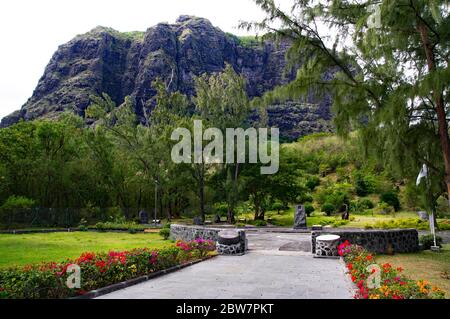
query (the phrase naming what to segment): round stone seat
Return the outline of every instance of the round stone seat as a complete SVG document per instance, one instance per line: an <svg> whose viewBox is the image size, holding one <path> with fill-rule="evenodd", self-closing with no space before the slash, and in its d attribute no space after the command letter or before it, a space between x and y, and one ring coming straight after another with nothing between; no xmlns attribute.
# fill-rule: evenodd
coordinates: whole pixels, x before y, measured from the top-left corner
<svg viewBox="0 0 450 319"><path fill-rule="evenodd" d="M217 243L216 247L217 251L220 255L243 255L246 249L246 245L245 232L241 231L229 230L223 230L218 233L217 238Z"/></svg>
<svg viewBox="0 0 450 319"><path fill-rule="evenodd" d="M329 235L322 235L317 237L316 240L316 256L327 257L333 257L338 256L338 245L340 241L340 237L341 236L328 234Z"/></svg>
<svg viewBox="0 0 450 319"><path fill-rule="evenodd" d="M218 243L224 245L231 245L238 244L240 241L240 236L238 232L233 230L223 230L218 233Z"/></svg>

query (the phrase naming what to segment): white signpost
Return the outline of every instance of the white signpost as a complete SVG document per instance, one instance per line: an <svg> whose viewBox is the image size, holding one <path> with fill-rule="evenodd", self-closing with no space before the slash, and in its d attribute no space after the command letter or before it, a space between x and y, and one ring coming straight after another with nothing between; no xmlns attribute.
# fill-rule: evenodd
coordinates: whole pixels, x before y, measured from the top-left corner
<svg viewBox="0 0 450 319"><path fill-rule="evenodd" d="M433 205L431 202L432 199L430 195L430 210L429 219L430 231L433 236L434 242L434 246L431 246L431 250L434 251L439 251L441 247L437 246L435 228L435 222ZM419 173L418 178L417 176L416 186L419 186L422 179L423 178L425 178L426 184L427 192L431 192L431 186L429 182L428 175L428 168L426 164L423 164L421 171Z"/></svg>

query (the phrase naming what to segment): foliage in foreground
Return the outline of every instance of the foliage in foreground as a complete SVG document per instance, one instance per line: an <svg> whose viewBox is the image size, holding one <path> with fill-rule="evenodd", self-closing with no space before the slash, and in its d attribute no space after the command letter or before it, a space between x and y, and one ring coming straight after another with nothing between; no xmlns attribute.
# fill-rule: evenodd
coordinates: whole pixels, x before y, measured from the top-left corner
<svg viewBox="0 0 450 319"><path fill-rule="evenodd" d="M445 294L440 288L431 286L427 281L421 280L415 281L402 274L403 269L400 267L394 268L391 264L387 263L380 266L375 263L373 255L360 246L352 245L346 240L343 244L339 245L339 254L344 260L352 281L357 285L358 290L354 296L355 299L441 299L445 298ZM377 285L377 278L379 278L379 285Z"/></svg>
<svg viewBox="0 0 450 319"><path fill-rule="evenodd" d="M74 260L67 260L61 263L52 262L30 265L23 267L0 270L0 298L23 299L29 299L66 298L84 294L89 291L165 269L204 257L210 252L215 250L215 243L208 241L193 241L188 243L178 242L177 247L155 250L143 248L117 252L99 253L85 252L78 258ZM72 263L81 267L81 287L77 289L69 289L66 284L69 276L68 268Z"/></svg>

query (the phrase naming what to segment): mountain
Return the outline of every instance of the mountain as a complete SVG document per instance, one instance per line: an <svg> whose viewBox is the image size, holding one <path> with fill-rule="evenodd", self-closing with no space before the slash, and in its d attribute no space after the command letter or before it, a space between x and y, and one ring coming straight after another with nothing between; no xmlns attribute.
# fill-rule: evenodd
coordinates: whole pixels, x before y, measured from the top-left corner
<svg viewBox="0 0 450 319"><path fill-rule="evenodd" d="M260 96L267 91L294 78L296 70L286 70L285 54L290 45L289 41L283 40L276 43L269 41L263 42L252 39L237 37L226 33L215 27L206 19L190 16L180 16L174 24L162 23L150 28L145 32L119 32L109 28L98 27L85 34L77 36L69 42L60 46L51 59L32 96L19 110L2 119L0 127L12 125L21 119L28 120L39 118L56 118L62 111L71 110L82 117L90 102L90 95L95 94L107 93L117 104L121 104L126 96L131 96L135 102L135 111L143 123L150 115L152 107L148 102L155 93L150 83L159 76L168 84L170 90L177 90L190 96L194 94L194 77L201 74L221 71L226 63L231 64L237 72L243 74L247 81L247 92L250 97ZM307 105L295 103L270 107L268 111L270 125L280 126L283 137L291 139L317 131L327 131L331 130L330 98L317 101L311 100Z"/></svg>

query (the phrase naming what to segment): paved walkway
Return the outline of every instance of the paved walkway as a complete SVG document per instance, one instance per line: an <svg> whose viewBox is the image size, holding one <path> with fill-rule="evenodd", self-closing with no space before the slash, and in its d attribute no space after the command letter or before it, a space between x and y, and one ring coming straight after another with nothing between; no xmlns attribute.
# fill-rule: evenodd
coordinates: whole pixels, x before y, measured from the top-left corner
<svg viewBox="0 0 450 319"><path fill-rule="evenodd" d="M284 234L276 233L252 232L247 234L249 242L249 252L243 256L219 256L212 259L154 279L99 297L107 299L156 299L165 298L184 299L188 298L199 299L207 298L228 299L234 298L295 299L323 298L332 299L351 298L353 294L351 290L351 285L344 272L342 264L337 259L317 259L312 257L309 246L309 234Z"/></svg>

